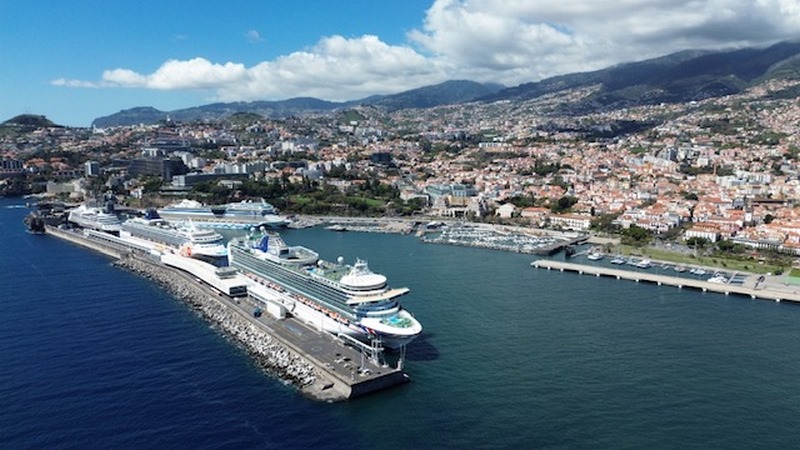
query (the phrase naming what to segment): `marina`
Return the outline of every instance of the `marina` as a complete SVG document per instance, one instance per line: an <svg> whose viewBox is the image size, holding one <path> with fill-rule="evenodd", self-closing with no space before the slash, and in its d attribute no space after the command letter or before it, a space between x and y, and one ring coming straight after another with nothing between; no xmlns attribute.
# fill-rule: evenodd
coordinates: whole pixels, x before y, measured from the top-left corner
<svg viewBox="0 0 800 450"><path fill-rule="evenodd" d="M456 245L532 254L549 255L569 246L586 240L586 236L559 235L547 234L543 232L535 234L471 225L456 225L450 226L433 236L421 236L423 242L428 243Z"/></svg>
<svg viewBox="0 0 800 450"><path fill-rule="evenodd" d="M785 301L796 303L800 303L800 295L791 286L782 286L776 283L765 283L762 278L755 276L738 284L724 283L717 279L713 281L704 279L696 279L685 277L671 276L649 272L626 270L595 265L580 264L548 260L536 260L531 263L532 267L542 269L555 270L599 277L611 277L616 279L650 283L658 285L672 286L681 289L685 288L728 295L738 295L758 299L770 300L778 302Z"/></svg>

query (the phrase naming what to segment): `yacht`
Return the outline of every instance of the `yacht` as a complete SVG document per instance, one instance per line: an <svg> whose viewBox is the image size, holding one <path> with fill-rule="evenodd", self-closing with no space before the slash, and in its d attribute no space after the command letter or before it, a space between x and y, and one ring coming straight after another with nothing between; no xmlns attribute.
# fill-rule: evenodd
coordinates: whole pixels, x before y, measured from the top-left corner
<svg viewBox="0 0 800 450"><path fill-rule="evenodd" d="M594 261L600 260L604 258L604 257L603 253L596 251L592 251L587 255L587 259Z"/></svg>
<svg viewBox="0 0 800 450"><path fill-rule="evenodd" d="M721 275L715 275L710 278L707 281L711 283L723 284L727 284L728 280L725 276Z"/></svg>
<svg viewBox="0 0 800 450"><path fill-rule="evenodd" d="M620 265L622 265L626 263L626 262L625 258L621 255L616 255L610 262L611 264Z"/></svg>
<svg viewBox="0 0 800 450"><path fill-rule="evenodd" d="M252 231L248 236L231 240L228 244L230 266L238 270L252 281L248 291L252 297L265 303L278 301L289 313L302 320L334 335L345 335L370 343L378 342L383 346L393 349L401 348L417 337L422 331L422 325L399 303L399 298L409 292L409 288L390 288L387 284L387 278L370 270L366 261L358 260L352 265L345 265L341 256L335 263L321 260L317 252L302 246L288 246L277 233L263 230L259 232Z"/></svg>

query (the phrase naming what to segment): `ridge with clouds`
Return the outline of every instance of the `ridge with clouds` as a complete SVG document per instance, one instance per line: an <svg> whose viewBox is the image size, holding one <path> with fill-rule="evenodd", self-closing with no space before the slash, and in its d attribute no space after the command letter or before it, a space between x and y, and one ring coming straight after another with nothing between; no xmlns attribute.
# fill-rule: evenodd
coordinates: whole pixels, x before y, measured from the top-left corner
<svg viewBox="0 0 800 450"><path fill-rule="evenodd" d="M175 121L218 120L239 112L252 112L272 119L311 113L320 113L360 105L376 106L389 111L410 108L424 108L475 101L489 102L501 100L512 101L523 101L546 95L578 89L594 88L592 93L577 100L560 104L555 112L562 114L583 114L647 104L684 102L737 93L761 80L777 76L800 78L800 42L782 42L766 48L751 48L727 51L683 51L669 55L633 63L622 64L596 71L563 75L504 89L500 85L479 83L471 81L451 81L409 90L398 94L366 97L360 100L334 102L306 97L277 101L265 101L218 103L166 112L147 107L134 108L96 119L92 125L99 127L156 123L169 117Z"/></svg>

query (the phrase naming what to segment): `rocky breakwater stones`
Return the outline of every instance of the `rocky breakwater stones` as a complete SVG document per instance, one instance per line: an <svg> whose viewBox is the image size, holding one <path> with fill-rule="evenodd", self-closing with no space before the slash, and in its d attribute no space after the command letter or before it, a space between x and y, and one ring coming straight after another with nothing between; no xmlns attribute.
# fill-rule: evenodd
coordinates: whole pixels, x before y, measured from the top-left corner
<svg viewBox="0 0 800 450"><path fill-rule="evenodd" d="M205 318L245 348L254 359L259 367L301 388L314 384L317 377L313 366L302 358L289 351L264 331L248 320L205 292L192 282L176 276L170 269L166 270L163 266L131 258L125 258L115 261L115 265L157 282L175 296L190 305Z"/></svg>

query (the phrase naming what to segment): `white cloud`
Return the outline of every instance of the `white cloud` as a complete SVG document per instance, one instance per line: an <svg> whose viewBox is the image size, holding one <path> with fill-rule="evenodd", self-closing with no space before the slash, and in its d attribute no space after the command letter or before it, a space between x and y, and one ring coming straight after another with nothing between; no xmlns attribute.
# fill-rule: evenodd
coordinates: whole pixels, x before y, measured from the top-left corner
<svg viewBox="0 0 800 450"><path fill-rule="evenodd" d="M570 72L597 69L621 62L645 59L685 49L712 48L760 45L800 36L800 4L795 0L625 0L613 2L563 0L436 0L427 13L423 29L410 32L408 38L433 54L444 59L453 67L466 68L478 79L499 81L514 84Z"/></svg>
<svg viewBox="0 0 800 450"><path fill-rule="evenodd" d="M621 62L639 60L687 49L764 45L780 40L800 37L800 3L796 0L618 0L614 2L585 0L435 0L426 13L423 28L408 33L409 45L389 45L372 35L349 38L338 36L325 37L312 47L248 67L234 62L219 64L200 58L167 61L151 74L143 74L124 68L104 71L100 81L60 79L52 81L54 85L72 87L120 87L167 90L197 89L211 91L214 100L239 101L309 96L333 100L349 100L375 94L393 93L450 79L502 82L511 85L565 73L597 69ZM249 42L263 39L255 29L244 33Z"/></svg>
<svg viewBox="0 0 800 450"><path fill-rule="evenodd" d="M446 74L436 63L408 47L387 45L375 36L366 35L361 37L349 39L338 36L323 38L312 48L260 63L250 68L234 63L217 64L200 57L185 61L169 60L151 74L147 75L123 68L104 71L100 82L61 79L52 81L53 85L75 87L116 87L173 90L201 89L214 91L214 100L229 101L241 101L309 96L333 100L349 100L380 93L393 93L445 80Z"/></svg>
<svg viewBox="0 0 800 450"><path fill-rule="evenodd" d="M217 89L228 84L242 82L248 77L247 70L244 65L229 62L224 64L215 64L203 58L194 58L186 61L174 60L168 60L151 75L143 75L128 69L120 69L107 70L103 72L100 86L111 87L143 88L161 90L204 89Z"/></svg>
<svg viewBox="0 0 800 450"><path fill-rule="evenodd" d="M51 84L55 86L71 87L76 88L96 88L101 87L100 84L92 82L73 79L60 78L51 81Z"/></svg>
<svg viewBox="0 0 800 450"><path fill-rule="evenodd" d="M264 41L262 37L261 37L259 32L255 30L249 30L245 33L245 37L249 43L256 43Z"/></svg>
<svg viewBox="0 0 800 450"><path fill-rule="evenodd" d="M224 100L267 98L284 98L294 96L309 96L333 100L348 100L379 93L397 92L441 80L446 74L437 69L435 64L410 48L384 44L376 36L366 35L359 38L349 39L338 36L324 38L314 47L306 51L298 52L256 65L248 70L249 77L246 82L224 86L219 91L219 99Z"/></svg>

